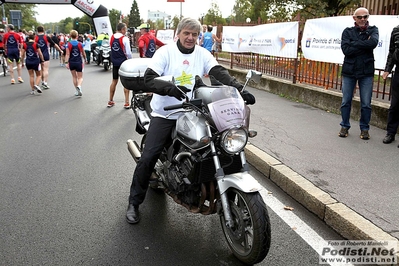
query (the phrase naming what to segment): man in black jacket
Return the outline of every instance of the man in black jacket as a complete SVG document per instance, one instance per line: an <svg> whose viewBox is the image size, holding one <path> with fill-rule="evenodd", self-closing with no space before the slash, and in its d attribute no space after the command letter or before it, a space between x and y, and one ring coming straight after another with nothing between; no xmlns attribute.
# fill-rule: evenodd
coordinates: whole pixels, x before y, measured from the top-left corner
<svg viewBox="0 0 399 266"><path fill-rule="evenodd" d="M397 132L399 124L399 70L396 69L393 76L392 80L391 93L391 103L388 112L387 130L387 134L383 140L383 143L388 144L395 140L395 136ZM396 26L392 31L390 41L389 51L385 68L382 78L386 79L393 69L395 64L398 69L399 61L399 26Z"/></svg>
<svg viewBox="0 0 399 266"><path fill-rule="evenodd" d="M57 34L55 31L51 37L51 41L52 39L53 43L50 43L50 46L52 54L52 59L58 59L59 57L59 53L54 44L57 44L59 47L59 41L57 35Z"/></svg>
<svg viewBox="0 0 399 266"><path fill-rule="evenodd" d="M368 21L369 13L366 8L361 7L355 10L353 17L355 24L353 27L348 27L343 31L341 39L341 48L345 56L342 68L342 78L343 82L342 89L343 99L342 97L341 112L342 120L340 124L341 128L339 135L341 137L347 137L350 126L350 116L353 94L357 82L359 89L361 109L360 122L360 138L366 140L370 138L369 131L369 123L371 116L371 101L373 88L374 68L374 60L373 49L377 46L379 39L379 34L377 26L370 26Z"/></svg>

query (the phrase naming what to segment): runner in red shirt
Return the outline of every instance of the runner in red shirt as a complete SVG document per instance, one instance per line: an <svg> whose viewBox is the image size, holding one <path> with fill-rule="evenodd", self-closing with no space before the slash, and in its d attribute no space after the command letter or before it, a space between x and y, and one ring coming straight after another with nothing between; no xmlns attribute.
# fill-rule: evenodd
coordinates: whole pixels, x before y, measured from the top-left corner
<svg viewBox="0 0 399 266"><path fill-rule="evenodd" d="M139 28L142 35L140 37L138 41L139 47L139 53L141 58L145 57L148 58L152 58L153 55L158 47L160 47L164 45L164 43L162 42L149 32L150 28L150 24L144 23L137 28Z"/></svg>
<svg viewBox="0 0 399 266"><path fill-rule="evenodd" d="M19 34L14 31L14 27L12 24L8 24L10 25L7 25L7 32L4 34L3 39L5 53L7 57L8 67L9 65L9 71L11 78L11 84L15 84L14 73L13 69L14 65L14 61L16 62L17 66L18 77L18 81L19 83L23 83L24 82L21 77L21 60L20 56L21 42L21 38Z"/></svg>

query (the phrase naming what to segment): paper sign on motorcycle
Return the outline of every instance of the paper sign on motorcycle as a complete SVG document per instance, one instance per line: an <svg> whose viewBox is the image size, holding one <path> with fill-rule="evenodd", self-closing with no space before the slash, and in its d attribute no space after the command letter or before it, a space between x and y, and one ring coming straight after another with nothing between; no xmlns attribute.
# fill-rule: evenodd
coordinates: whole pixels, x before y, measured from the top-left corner
<svg viewBox="0 0 399 266"><path fill-rule="evenodd" d="M209 109L216 126L220 133L221 132L235 126L241 126L245 125L245 120L246 114L244 102L241 98L228 98L226 99L218 100L214 102L207 104Z"/></svg>

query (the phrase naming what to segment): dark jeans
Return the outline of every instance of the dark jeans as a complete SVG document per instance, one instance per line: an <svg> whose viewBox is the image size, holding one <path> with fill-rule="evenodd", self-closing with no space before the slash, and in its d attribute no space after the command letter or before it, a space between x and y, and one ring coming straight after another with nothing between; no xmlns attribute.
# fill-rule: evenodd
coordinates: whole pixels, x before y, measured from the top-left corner
<svg viewBox="0 0 399 266"><path fill-rule="evenodd" d="M359 87L361 110L360 121L359 119L360 130L369 130L369 124L371 117L371 102L373 86L373 76L360 78L358 79L350 77L343 76L342 81L343 81L342 88L342 95L341 112L342 120L340 124L343 127L348 129L351 127L350 122L350 117L352 102L353 94L357 82Z"/></svg>
<svg viewBox="0 0 399 266"><path fill-rule="evenodd" d="M85 50L86 57L87 63L90 63L90 57L91 51Z"/></svg>
<svg viewBox="0 0 399 266"><path fill-rule="evenodd" d="M398 71L395 71L392 81L391 99L390 106L388 111L387 130L387 134L390 134L395 135L397 132L399 124L399 68Z"/></svg>
<svg viewBox="0 0 399 266"><path fill-rule="evenodd" d="M164 147L171 139L171 133L176 124L176 121L157 117L152 117L150 125L146 137L144 150L140 159L138 162L133 174L133 178L130 190L129 203L138 206L144 201L148 187L150 177L157 161Z"/></svg>

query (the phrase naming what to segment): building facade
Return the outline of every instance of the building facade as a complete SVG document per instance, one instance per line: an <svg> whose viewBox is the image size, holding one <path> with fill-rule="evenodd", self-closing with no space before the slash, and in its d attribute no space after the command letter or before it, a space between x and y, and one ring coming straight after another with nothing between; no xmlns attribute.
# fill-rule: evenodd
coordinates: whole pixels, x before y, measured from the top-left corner
<svg viewBox="0 0 399 266"><path fill-rule="evenodd" d="M148 10L148 20L149 20L153 22L157 22L155 21L160 20L164 22L165 24L166 25L167 25L169 21L170 24L171 16L171 15L165 13L160 11L152 11Z"/></svg>
<svg viewBox="0 0 399 266"><path fill-rule="evenodd" d="M398 10L399 6L399 0L362 0L361 2L363 7L366 7L371 15L397 15L399 14Z"/></svg>

